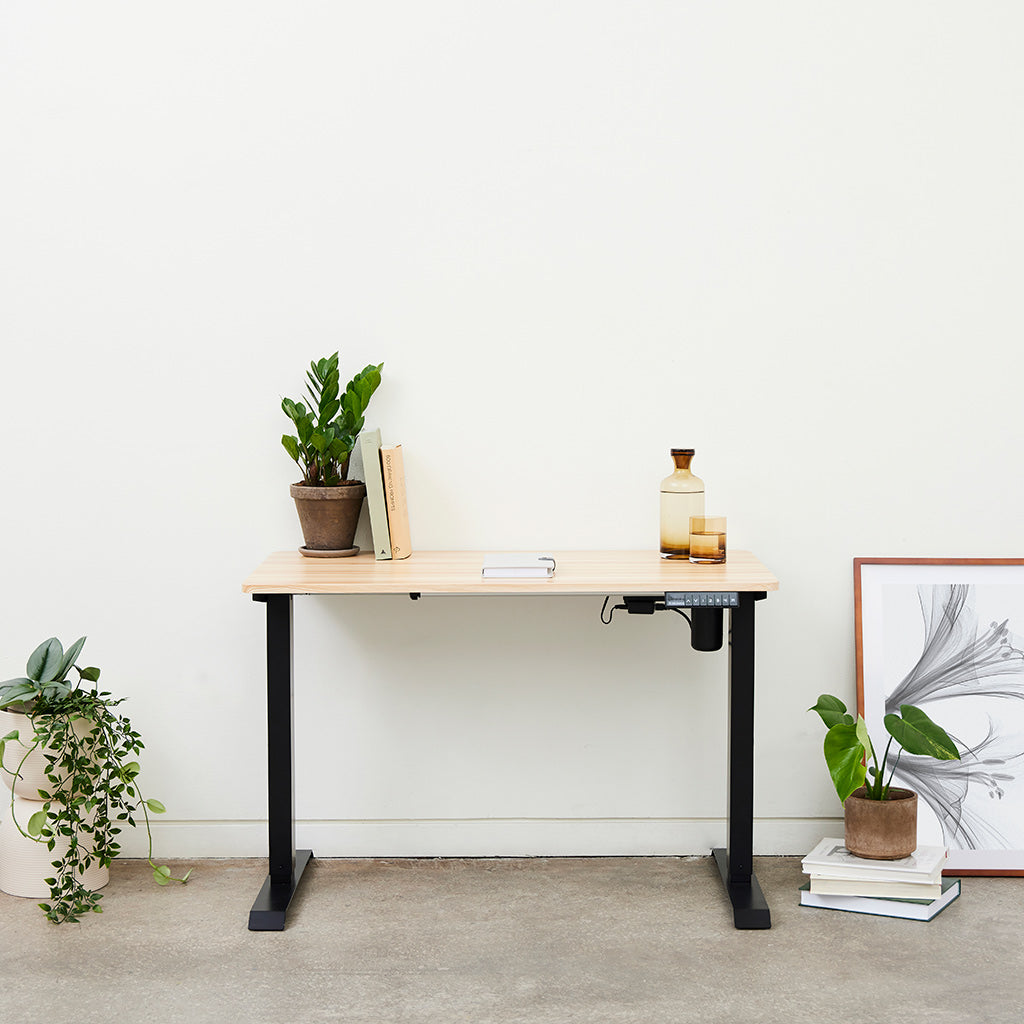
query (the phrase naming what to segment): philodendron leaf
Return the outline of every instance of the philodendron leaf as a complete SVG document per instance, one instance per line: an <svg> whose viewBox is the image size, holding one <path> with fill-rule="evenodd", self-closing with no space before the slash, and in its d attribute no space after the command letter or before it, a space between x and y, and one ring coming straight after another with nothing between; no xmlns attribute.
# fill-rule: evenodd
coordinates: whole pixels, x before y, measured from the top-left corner
<svg viewBox="0 0 1024 1024"><path fill-rule="evenodd" d="M838 796L841 802L845 802L849 795L864 783L865 769L863 762L865 749L858 736L856 726L852 723L840 722L829 729L824 741L824 754L827 766Z"/></svg>
<svg viewBox="0 0 1024 1024"><path fill-rule="evenodd" d="M96 667L88 667L81 671L82 679L87 681L94 682L98 681L101 673L100 669Z"/></svg>
<svg viewBox="0 0 1024 1024"><path fill-rule="evenodd" d="M874 759L874 751L868 733L865 721L862 716L858 716L855 727L858 739L864 748L868 759Z"/></svg>
<svg viewBox="0 0 1024 1024"><path fill-rule="evenodd" d="M44 809L33 814L29 819L26 828L28 835L34 837L39 837L46 823L47 813Z"/></svg>
<svg viewBox="0 0 1024 1024"><path fill-rule="evenodd" d="M941 760L959 760L960 756L955 744L945 731L930 719L924 711L912 705L901 705L900 715L890 714L885 716L884 723L887 730L903 747L908 753L929 756Z"/></svg>
<svg viewBox="0 0 1024 1024"><path fill-rule="evenodd" d="M57 638L51 638L38 646L29 658L26 668L26 673L29 678L39 682L48 682L55 678L63 659L63 650L62 646Z"/></svg>
<svg viewBox="0 0 1024 1024"><path fill-rule="evenodd" d="M147 807L154 813L166 813L166 808L162 803L156 799L150 798L145 801Z"/></svg>
<svg viewBox="0 0 1024 1024"><path fill-rule="evenodd" d="M817 712L826 726L830 728L838 723L854 724L854 719L847 712L846 705L836 697L826 694L819 695L817 704L808 710Z"/></svg>
<svg viewBox="0 0 1024 1024"><path fill-rule="evenodd" d="M57 680L63 680L74 664L86 641L86 637L83 636L76 641L65 653L58 672L54 678Z"/></svg>
<svg viewBox="0 0 1024 1024"><path fill-rule="evenodd" d="M10 705L34 696L39 692L36 684L31 680L23 678L8 681L8 683L0 687L0 708Z"/></svg>
<svg viewBox="0 0 1024 1024"><path fill-rule="evenodd" d="M168 881L170 880L171 874L169 867L165 865L163 866L155 867L153 873L154 880L161 885L167 885Z"/></svg>

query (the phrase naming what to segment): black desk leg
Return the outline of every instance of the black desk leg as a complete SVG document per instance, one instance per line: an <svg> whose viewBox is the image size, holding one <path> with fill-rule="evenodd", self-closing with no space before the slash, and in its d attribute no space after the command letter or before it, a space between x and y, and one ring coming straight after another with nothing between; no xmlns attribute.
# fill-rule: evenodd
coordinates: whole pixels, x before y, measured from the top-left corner
<svg viewBox="0 0 1024 1024"><path fill-rule="evenodd" d="M309 850L295 850L294 825L293 740L292 708L293 704L292 601L291 594L254 595L267 604L267 670L269 873L249 915L249 930L283 930L288 906L312 854Z"/></svg>
<svg viewBox="0 0 1024 1024"><path fill-rule="evenodd" d="M738 606L730 609L729 686L729 757L727 847L712 850L733 907L735 927L741 929L765 929L771 927L770 912L752 868L753 797L754 689L754 593L740 593Z"/></svg>

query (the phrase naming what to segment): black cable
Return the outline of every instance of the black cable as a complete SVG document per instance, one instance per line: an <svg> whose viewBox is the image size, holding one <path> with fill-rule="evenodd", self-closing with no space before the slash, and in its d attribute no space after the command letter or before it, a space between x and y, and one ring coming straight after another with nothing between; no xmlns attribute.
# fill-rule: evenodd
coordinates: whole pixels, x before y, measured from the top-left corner
<svg viewBox="0 0 1024 1024"><path fill-rule="evenodd" d="M615 610L621 610L626 608L625 604L613 606L606 619L605 617L605 613L608 603L611 599L609 594L605 599L601 609L600 618L601 622L606 625L611 624L613 616Z"/></svg>
<svg viewBox="0 0 1024 1024"><path fill-rule="evenodd" d="M614 605L608 613L606 618L606 612L608 608L608 603L611 599L609 594L604 600L600 614L600 619L603 624L608 625L612 623L613 615L616 610L627 610L627 604L622 604ZM670 610L678 613L687 621L692 631L693 624L691 619L681 608L672 608L668 609L663 602L659 602L654 605L655 610Z"/></svg>
<svg viewBox="0 0 1024 1024"><path fill-rule="evenodd" d="M686 620L690 626L692 631L693 624L691 619L682 609L676 608L672 608L668 610L674 611L683 616Z"/></svg>

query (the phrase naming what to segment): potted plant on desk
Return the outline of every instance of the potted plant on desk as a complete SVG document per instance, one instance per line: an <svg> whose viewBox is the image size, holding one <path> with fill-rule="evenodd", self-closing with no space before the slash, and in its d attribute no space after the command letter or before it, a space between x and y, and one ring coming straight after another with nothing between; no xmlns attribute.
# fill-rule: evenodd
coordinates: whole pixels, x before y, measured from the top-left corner
<svg viewBox="0 0 1024 1024"><path fill-rule="evenodd" d="M172 880L184 883L189 877L173 878L168 867L153 864L149 813L163 813L164 807L157 799L143 799L137 781L140 766L135 759L143 748L142 738L116 709L124 701L96 688L100 670L75 664L87 638L81 637L65 653L59 640L53 637L39 645L27 661L26 675L0 684L0 774L11 788L10 813L0 828L0 875L4 890L14 895L39 896L49 890L49 901L39 905L54 924L78 920L84 912L101 912L99 888L107 883L109 863L121 852L116 839L124 825L136 825L135 815L141 810L149 837L149 862L160 885ZM79 675L76 682L66 678L73 669Z"/></svg>
<svg viewBox="0 0 1024 1024"><path fill-rule="evenodd" d="M284 398L281 407L297 429L295 435L283 434L282 445L303 472L303 479L289 488L295 502L305 543L299 552L310 557L342 557L357 554L359 549L353 546L356 529L366 490L364 482L346 479L350 458L357 437L364 424L364 414L370 399L380 383L383 364L369 365L349 381L344 392L340 391L338 356L337 351L331 356L312 362L307 373L310 409L302 402Z"/></svg>
<svg viewBox="0 0 1024 1024"><path fill-rule="evenodd" d="M810 711L817 712L828 729L824 742L824 756L837 793L844 806L845 846L856 856L881 860L898 859L912 854L917 846L917 794L907 789L892 786L892 778L903 752L945 760L959 760L960 755L953 740L920 709L912 705L901 705L899 714L885 714L884 724L889 736L881 762L869 737L863 717L852 718L842 700L823 693ZM899 746L890 764L890 751L894 740Z"/></svg>

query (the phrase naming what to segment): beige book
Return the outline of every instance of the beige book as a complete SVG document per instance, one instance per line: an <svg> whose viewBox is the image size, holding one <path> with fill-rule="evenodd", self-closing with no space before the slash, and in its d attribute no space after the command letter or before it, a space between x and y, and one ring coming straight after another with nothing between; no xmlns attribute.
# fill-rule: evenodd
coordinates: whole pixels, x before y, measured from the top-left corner
<svg viewBox="0 0 1024 1024"><path fill-rule="evenodd" d="M406 558L411 554L411 544L402 448L401 444L381 446L380 452L392 556L395 560Z"/></svg>
<svg viewBox="0 0 1024 1024"><path fill-rule="evenodd" d="M810 891L817 894L918 899L936 899L942 894L941 872L928 882L908 881L863 880L810 875Z"/></svg>

